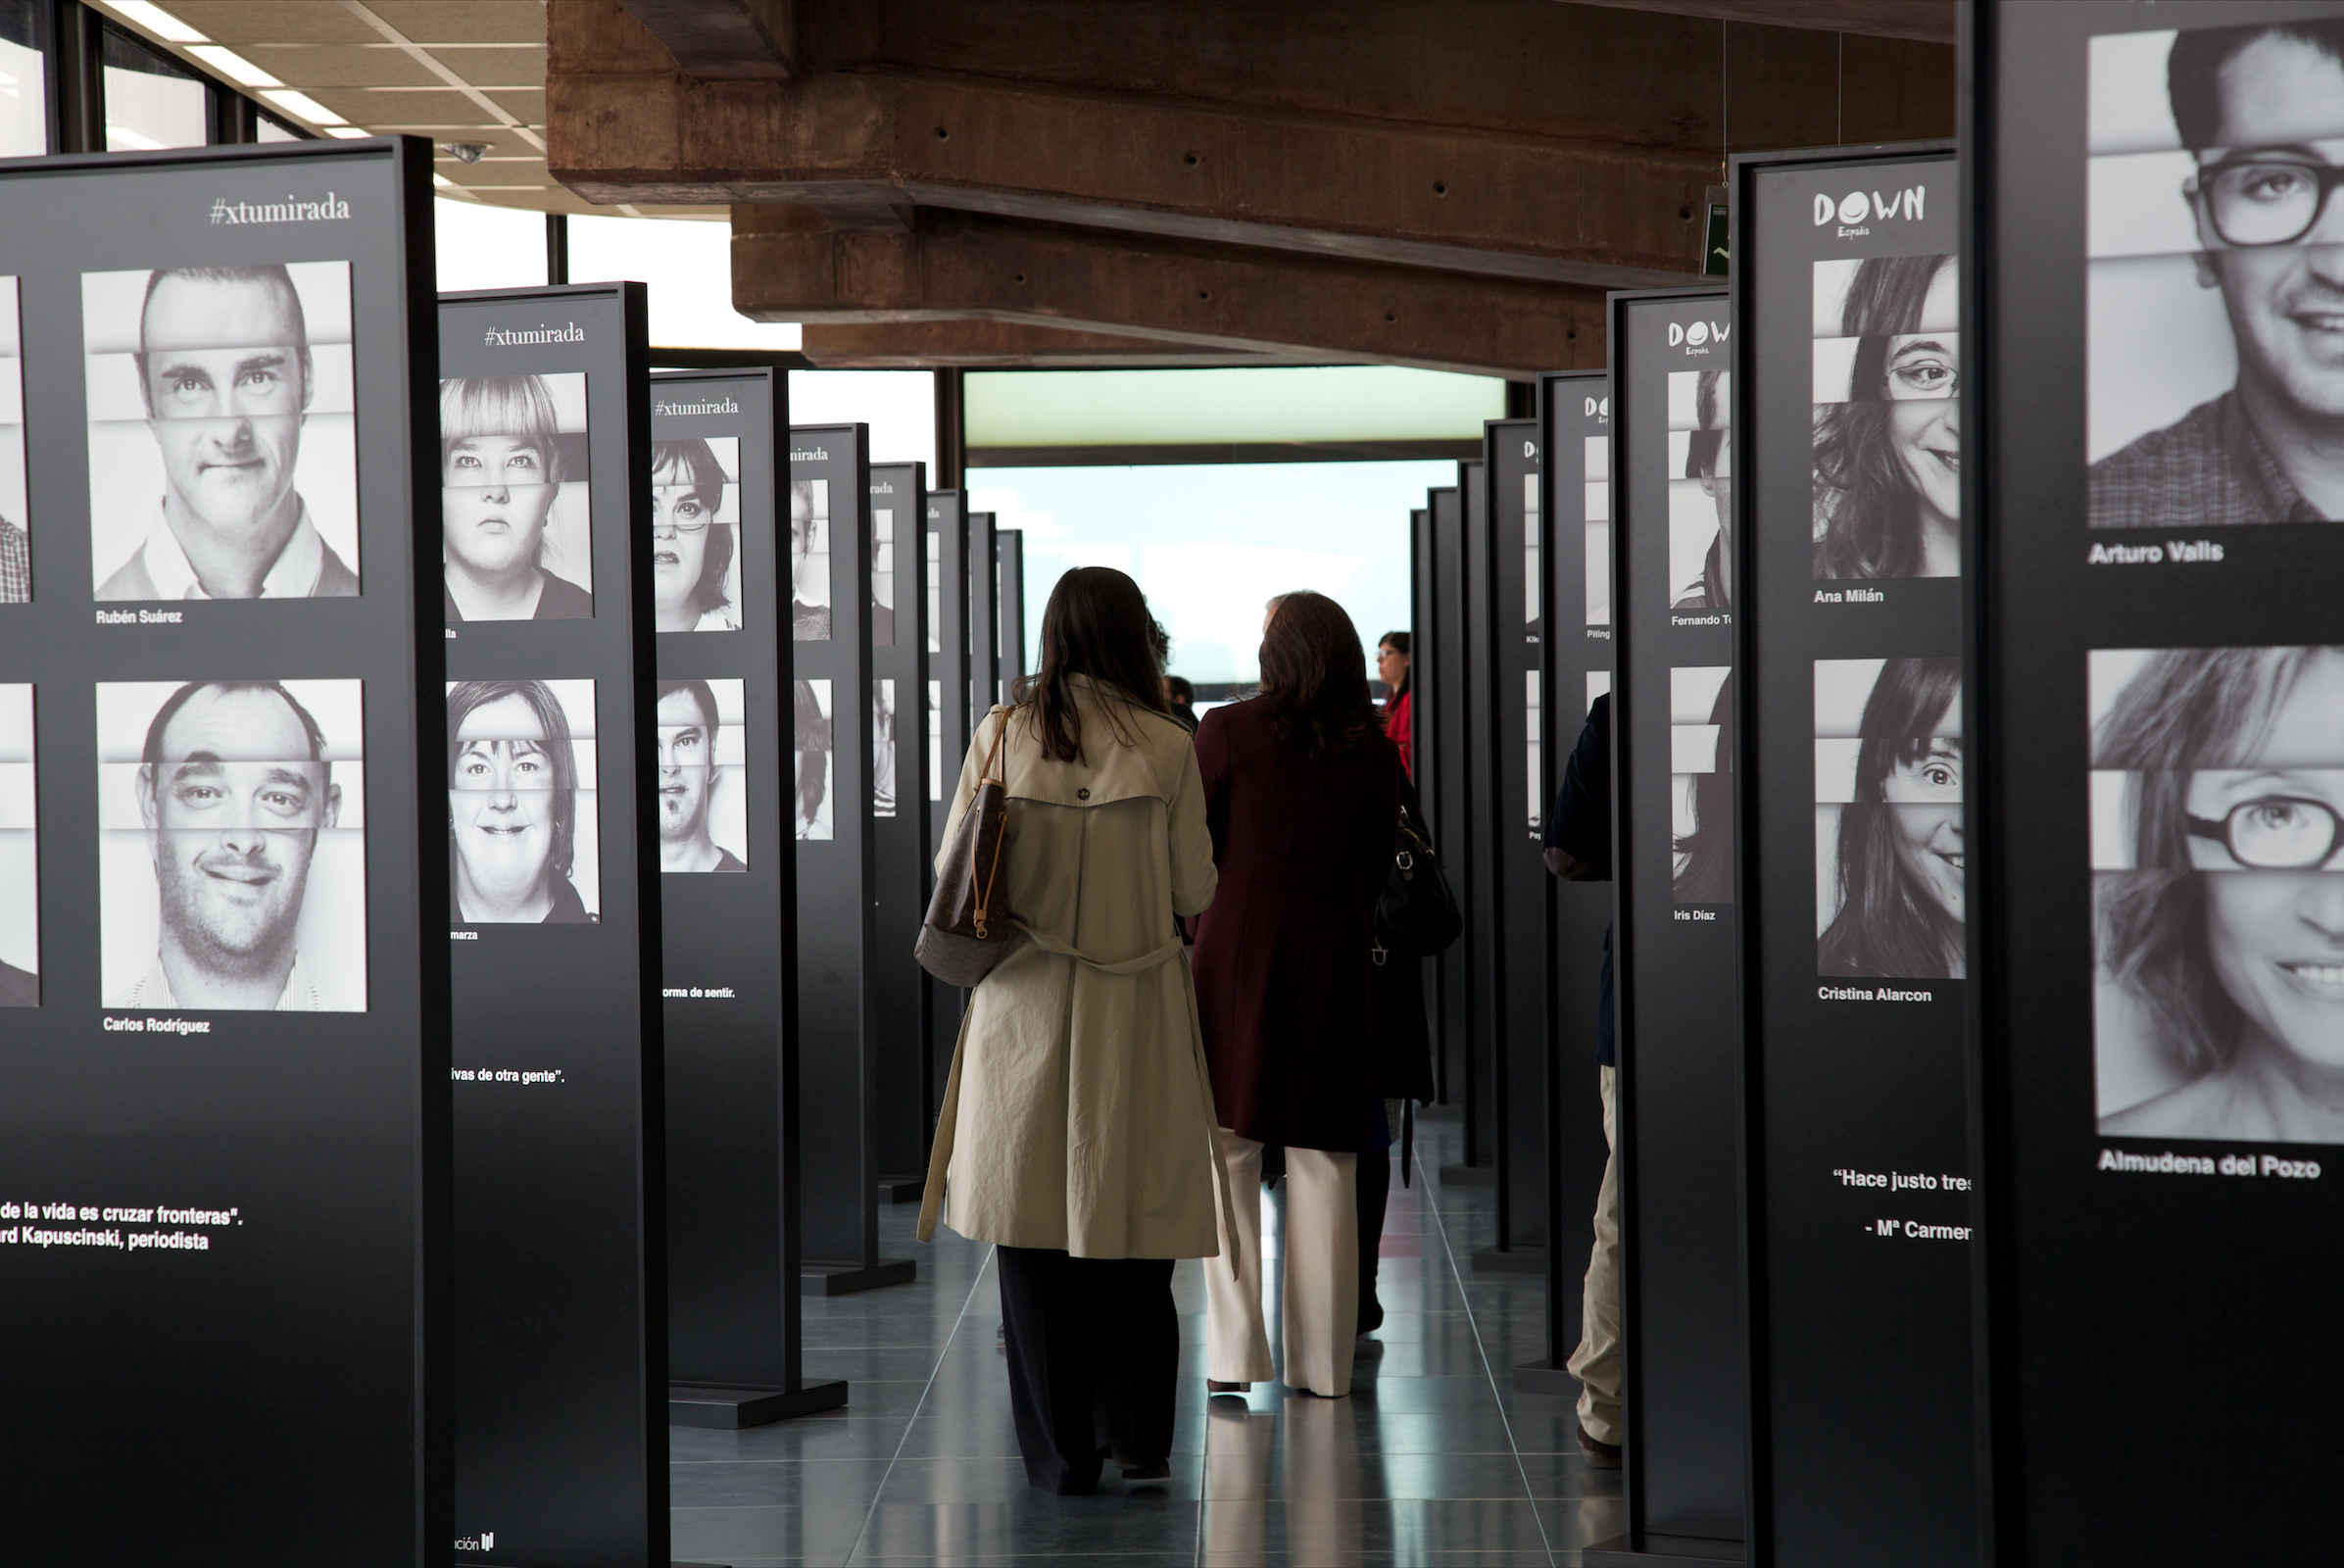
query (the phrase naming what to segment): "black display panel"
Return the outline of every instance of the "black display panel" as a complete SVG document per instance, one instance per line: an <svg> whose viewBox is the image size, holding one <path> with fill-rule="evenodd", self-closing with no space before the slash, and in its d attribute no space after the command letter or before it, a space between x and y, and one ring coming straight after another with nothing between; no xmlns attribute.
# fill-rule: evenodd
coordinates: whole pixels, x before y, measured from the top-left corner
<svg viewBox="0 0 2344 1568"><path fill-rule="evenodd" d="M967 592L966 645L969 657L969 732L972 736L1001 697L1001 642L999 632L999 573L996 563L996 514L990 512L969 512L964 531ZM958 777L955 771L947 782L947 808Z"/></svg>
<svg viewBox="0 0 2344 1568"><path fill-rule="evenodd" d="M997 569L998 675L1001 702L1014 701L1016 683L1026 674L1026 613L1021 530L995 527L995 558Z"/></svg>
<svg viewBox="0 0 2344 1568"><path fill-rule="evenodd" d="M789 1025L797 1005L796 842L786 823L783 756L794 651L782 592L790 538L781 528L779 482L787 427L785 372L754 370L662 372L652 377L652 541L658 662L657 712L666 1080L670 1419L677 1424L736 1426L843 1402L843 1384L806 1391L801 1372L797 1043Z"/></svg>
<svg viewBox="0 0 2344 1568"><path fill-rule="evenodd" d="M1427 802L1436 848L1460 910L1465 909L1474 869L1466 835L1470 816L1464 783L1468 753L1464 597L1465 529L1461 488L1447 487L1429 491L1433 545L1433 618L1422 639L1431 662L1420 689L1431 731L1424 763L1434 780L1434 797ZM1444 1106L1465 1101L1470 1023L1469 932L1464 933L1435 959L1439 1020L1436 1043L1439 1083ZM1464 1167L1449 1167L1442 1171L1443 1180Z"/></svg>
<svg viewBox="0 0 2344 1568"><path fill-rule="evenodd" d="M441 297L439 407L455 1075L457 1527L459 1547L518 1565L662 1560L666 1549L666 1360L661 965L653 645L659 588L654 564L644 287L615 284Z"/></svg>
<svg viewBox="0 0 2344 1568"><path fill-rule="evenodd" d="M1548 765L1545 556L1548 544L1541 491L1540 442L1535 417L1486 423L1483 465L1489 487L1489 680L1487 721L1490 744L1484 752L1488 816L1490 1015L1492 1092L1489 1119L1496 1177L1497 1246L1475 1252L1475 1267L1544 1272L1547 1219L1545 1108L1551 1026L1547 1011L1548 876L1542 861L1540 827L1552 794Z"/></svg>
<svg viewBox="0 0 2344 1568"><path fill-rule="evenodd" d="M1743 1527L1744 1379L1736 1090L1738 1038L1734 846L1734 637L1725 503L1732 322L1722 291L1670 291L1611 296L1614 701L1615 943L1628 1495L1632 1537L1741 1538Z"/></svg>
<svg viewBox="0 0 2344 1568"><path fill-rule="evenodd" d="M870 476L873 592L871 648L874 769L872 796L877 943L872 951L878 1007L877 1163L884 1197L915 1201L924 1188L928 1134L926 1106L930 1038L927 976L912 956L932 881L929 841L929 729L924 719L929 678L928 525L924 464L873 464Z"/></svg>
<svg viewBox="0 0 2344 1568"><path fill-rule="evenodd" d="M799 932L799 1063L801 1090L803 1273L807 1291L838 1294L909 1280L914 1266L907 1260L881 1263L877 1241L878 1029L873 704L870 699L873 587L867 425L793 427L790 440L795 605L793 619L795 773Z"/></svg>
<svg viewBox="0 0 2344 1568"><path fill-rule="evenodd" d="M953 792L970 738L969 690L967 527L961 491L930 491L926 507L926 583L928 610L927 772L923 788L929 815L930 862L924 868L923 899L934 892L933 854L943 846ZM928 992L929 1033L921 1079L921 1125L923 1158L939 1113L943 1073L948 1070L965 1001L965 992L922 973Z"/></svg>
<svg viewBox="0 0 2344 1568"><path fill-rule="evenodd" d="M1430 506L1411 511L1411 600L1410 734L1411 777L1428 826L1437 814L1438 778L1433 740L1434 703L1425 695L1436 661L1433 651L1434 600L1434 538ZM1432 1050L1437 1099L1443 1076L1438 958L1419 960L1423 968L1422 990L1427 1019L1427 1038Z"/></svg>
<svg viewBox="0 0 2344 1568"><path fill-rule="evenodd" d="M1494 1103L1496 1070L1495 969L1498 960L1493 803L1496 797L1491 659L1492 593L1489 491L1485 462L1477 459L1458 463L1462 535L1460 613L1464 746L1457 778L1466 876L1456 892L1465 927L1455 947L1462 958L1451 974L1463 980L1464 1011L1457 1069L1463 1081L1465 1161L1442 1172L1443 1180L1494 1183L1497 1165Z"/></svg>
<svg viewBox="0 0 2344 1568"><path fill-rule="evenodd" d="M1748 1234L1754 1552L1785 1565L1871 1561L1955 1565L1976 1559L1971 1279L1975 1243L1968 1152L1963 771L1957 187L1952 150L1942 146L1882 156L1769 155L1735 160L1734 509L1746 612L1740 619L1742 888L1744 1150Z"/></svg>
<svg viewBox="0 0 2344 1568"><path fill-rule="evenodd" d="M7 1562L418 1563L443 1561L451 1539L448 975L438 911L445 890L433 394L437 347L428 147L407 140L0 163L0 984L10 1074L0 1102L0 1318L15 1345L0 1390L18 1424L0 1551Z"/></svg>
<svg viewBox="0 0 2344 1568"><path fill-rule="evenodd" d="M2344 1052L2344 900L2328 825L2344 803L2344 621L2333 591L2344 564L2336 421L2344 408L2333 165L2344 126L2344 5L2253 1L2075 4L1975 8L1967 169L1971 301L1986 351L1969 420L1984 448L1972 503L1981 778L1970 814L1983 853L1977 939L1995 1554L2007 1563L2314 1561L2332 1553L2333 1421L2344 1380L2317 1307L2343 1195L2324 1172L2344 1135L2335 1086ZM2248 1304L2249 1321L2224 1343L2222 1429L2251 1436L2194 1453L2185 1495L2153 1468L2153 1379Z"/></svg>
<svg viewBox="0 0 2344 1568"><path fill-rule="evenodd" d="M1564 1369L1583 1333L1584 1277L1606 1152L1596 1054L1601 956L1612 914L1612 892L1606 881L1570 883L1546 878L1548 940L1541 968L1550 1021L1543 1102L1548 1281L1545 1358L1515 1369L1518 1389L1577 1394ZM1541 808L1549 810L1592 701L1611 688L1609 466L1610 416L1608 376L1597 372L1541 376L1541 506L1547 519L1544 550L1546 794Z"/></svg>

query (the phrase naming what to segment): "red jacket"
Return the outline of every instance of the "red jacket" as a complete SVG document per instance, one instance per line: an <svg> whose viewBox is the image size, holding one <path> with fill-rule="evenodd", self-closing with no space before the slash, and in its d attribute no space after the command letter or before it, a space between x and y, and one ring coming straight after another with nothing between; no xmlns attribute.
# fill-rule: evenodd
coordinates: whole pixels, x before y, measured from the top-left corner
<svg viewBox="0 0 2344 1568"><path fill-rule="evenodd" d="M1388 699L1385 710L1386 717L1385 732L1397 748L1402 765L1412 782L1413 777L1412 753L1412 691L1404 691L1395 698Z"/></svg>

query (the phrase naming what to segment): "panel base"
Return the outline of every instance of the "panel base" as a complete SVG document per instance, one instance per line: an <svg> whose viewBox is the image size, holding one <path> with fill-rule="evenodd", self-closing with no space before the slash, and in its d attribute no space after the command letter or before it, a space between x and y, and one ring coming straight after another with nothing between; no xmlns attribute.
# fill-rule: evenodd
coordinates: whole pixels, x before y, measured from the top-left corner
<svg viewBox="0 0 2344 1568"><path fill-rule="evenodd" d="M880 1176L877 1186L878 1200L884 1204L917 1202L924 1198L926 1180L925 1176Z"/></svg>
<svg viewBox="0 0 2344 1568"><path fill-rule="evenodd" d="M1543 1247L1518 1246L1505 1250L1494 1247L1476 1249L1471 1255L1471 1266L1475 1272L1535 1275L1543 1277L1547 1270L1547 1252Z"/></svg>
<svg viewBox="0 0 2344 1568"><path fill-rule="evenodd" d="M1439 1178L1444 1186L1494 1186L1496 1178L1495 1166L1478 1166L1459 1163L1439 1167Z"/></svg>
<svg viewBox="0 0 2344 1568"><path fill-rule="evenodd" d="M868 1290L912 1283L916 1276L916 1260L881 1260L875 1265L802 1263L802 1294L832 1297L853 1294Z"/></svg>
<svg viewBox="0 0 2344 1568"><path fill-rule="evenodd" d="M1587 1545L1581 1552L1582 1568L1712 1568L1721 1563L1741 1563L1747 1560L1743 1542L1647 1533L1640 1548L1633 1547L1625 1535Z"/></svg>
<svg viewBox="0 0 2344 1568"><path fill-rule="evenodd" d="M1545 1359L1518 1364L1512 1369L1511 1388L1514 1393L1576 1398L1580 1391L1579 1382L1565 1368Z"/></svg>
<svg viewBox="0 0 2344 1568"><path fill-rule="evenodd" d="M669 1425L731 1430L750 1428L847 1405L849 1385L843 1381L806 1382L796 1392L772 1389L749 1389L670 1384Z"/></svg>

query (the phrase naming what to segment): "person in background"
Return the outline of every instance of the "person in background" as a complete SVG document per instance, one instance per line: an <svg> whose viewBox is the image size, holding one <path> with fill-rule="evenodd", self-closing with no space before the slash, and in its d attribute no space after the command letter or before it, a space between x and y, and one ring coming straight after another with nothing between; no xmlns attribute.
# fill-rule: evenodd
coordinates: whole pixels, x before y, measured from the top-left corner
<svg viewBox="0 0 2344 1568"><path fill-rule="evenodd" d="M1379 646L1377 662L1378 676L1390 690L1383 709L1385 732L1398 750L1403 767L1412 780L1412 640L1409 631L1387 632Z"/></svg>
<svg viewBox="0 0 2344 1568"><path fill-rule="evenodd" d="M1173 717L1193 733L1197 727L1198 719L1195 711L1195 690L1193 684L1183 677L1167 675L1162 682L1168 710Z"/></svg>
<svg viewBox="0 0 2344 1568"><path fill-rule="evenodd" d="M1348 1395L1358 1327L1356 1157L1376 1146L1377 1102L1369 1053L1373 912L1387 878L1404 773L1368 696L1362 648L1349 617L1331 598L1305 591L1273 600L1264 629L1259 695L1207 712L1195 738L1223 893L1201 923L1194 963L1234 1209L1221 1241L1237 1268L1207 1270L1208 1389L1232 1394L1274 1376L1263 1315L1259 1202L1263 1146L1284 1147L1288 1198L1281 1308L1285 1384L1329 1397Z"/></svg>
<svg viewBox="0 0 2344 1568"><path fill-rule="evenodd" d="M1617 1469L1621 1463L1622 1400L1619 1189L1617 1162L1617 1109L1611 933L1607 927L1601 962L1596 1026L1598 1076L1607 1154L1593 1222L1594 1242L1584 1283L1582 1339L1567 1367L1580 1384L1577 1441L1591 1465ZM1596 696L1566 766L1558 794L1543 830L1543 858L1549 872L1567 881L1604 881L1612 876L1610 697Z"/></svg>
<svg viewBox="0 0 2344 1568"><path fill-rule="evenodd" d="M1019 681L1016 707L992 709L970 745L943 842L952 846L1002 737L995 775L1007 781L1006 902L1018 927L1007 953L972 991L940 1115L918 1233L927 1241L940 1211L953 1231L996 1246L1013 1419L1030 1485L1064 1495L1092 1493L1109 1450L1130 1482L1169 1477L1181 1335L1171 1289L1172 1259L1214 1255L1220 1175L1196 996L1174 919L1211 905L1217 884L1202 783L1189 735L1162 710L1152 618L1137 583L1112 567L1076 567L1059 578L1042 619L1040 674Z"/></svg>

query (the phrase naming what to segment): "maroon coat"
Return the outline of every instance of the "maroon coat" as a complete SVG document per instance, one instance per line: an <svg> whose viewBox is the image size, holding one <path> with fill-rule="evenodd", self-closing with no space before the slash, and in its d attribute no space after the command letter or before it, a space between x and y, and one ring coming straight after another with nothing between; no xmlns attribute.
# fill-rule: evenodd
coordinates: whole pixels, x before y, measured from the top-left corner
<svg viewBox="0 0 2344 1568"><path fill-rule="evenodd" d="M1309 759L1304 741L1280 742L1258 700L1216 708L1203 718L1195 740L1219 875L1219 892L1202 917L1192 961L1220 1125L1258 1142L1328 1151L1361 1151L1371 1142L1373 1093L1369 975L1373 911L1390 870L1402 772L1396 748L1380 733L1354 752L1323 761Z"/></svg>

